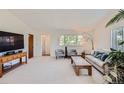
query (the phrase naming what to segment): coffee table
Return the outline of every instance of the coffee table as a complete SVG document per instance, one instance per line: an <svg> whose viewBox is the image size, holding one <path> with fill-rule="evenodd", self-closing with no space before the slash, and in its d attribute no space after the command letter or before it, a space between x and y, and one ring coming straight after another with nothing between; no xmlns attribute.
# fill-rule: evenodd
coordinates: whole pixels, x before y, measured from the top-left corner
<svg viewBox="0 0 124 93"><path fill-rule="evenodd" d="M80 69L87 69L88 71L88 75L90 75L91 77L92 73L92 65L88 63L85 59L79 56L71 56L71 64L74 64L74 67L76 75L79 76L80 74Z"/></svg>

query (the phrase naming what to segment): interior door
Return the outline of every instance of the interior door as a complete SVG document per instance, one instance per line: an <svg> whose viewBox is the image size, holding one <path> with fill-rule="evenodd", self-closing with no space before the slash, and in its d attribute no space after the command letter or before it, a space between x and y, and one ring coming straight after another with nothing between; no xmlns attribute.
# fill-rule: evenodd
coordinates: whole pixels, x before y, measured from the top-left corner
<svg viewBox="0 0 124 93"><path fill-rule="evenodd" d="M28 40L29 44L29 48L27 49L29 49L28 53L28 57L31 58L33 57L33 39L34 41L33 35L29 34L29 39Z"/></svg>

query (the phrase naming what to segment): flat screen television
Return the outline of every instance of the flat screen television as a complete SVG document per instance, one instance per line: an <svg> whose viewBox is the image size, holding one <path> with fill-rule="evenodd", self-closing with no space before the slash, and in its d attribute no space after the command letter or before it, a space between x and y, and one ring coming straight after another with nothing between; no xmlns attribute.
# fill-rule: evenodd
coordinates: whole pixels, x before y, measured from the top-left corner
<svg viewBox="0 0 124 93"><path fill-rule="evenodd" d="M17 34L8 32L0 31L0 52L3 52L12 50L23 49L24 47L24 35L20 34Z"/></svg>

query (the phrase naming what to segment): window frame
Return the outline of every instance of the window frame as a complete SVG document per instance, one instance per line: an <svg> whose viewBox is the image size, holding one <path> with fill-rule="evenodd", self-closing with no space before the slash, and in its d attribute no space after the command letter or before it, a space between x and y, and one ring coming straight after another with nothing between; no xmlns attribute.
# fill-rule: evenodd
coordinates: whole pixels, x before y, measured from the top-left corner
<svg viewBox="0 0 124 93"><path fill-rule="evenodd" d="M59 40L59 46L78 46L78 47L82 46L82 44L78 44L78 36L82 36L82 40L80 42L84 41L83 40L83 35L81 34L63 34L61 35L60 35ZM70 37L68 36L76 36L76 44L65 44L61 45L60 42L61 36L63 36L64 36L65 39L65 35L66 36Z"/></svg>
<svg viewBox="0 0 124 93"><path fill-rule="evenodd" d="M122 41L124 41L124 27L118 27L111 30L111 48L115 48L113 49L124 51L124 44L123 44L121 49L119 49L118 45L115 43L114 45L115 38L117 41L117 37L114 36L118 36L117 35L114 30L121 29L122 29Z"/></svg>

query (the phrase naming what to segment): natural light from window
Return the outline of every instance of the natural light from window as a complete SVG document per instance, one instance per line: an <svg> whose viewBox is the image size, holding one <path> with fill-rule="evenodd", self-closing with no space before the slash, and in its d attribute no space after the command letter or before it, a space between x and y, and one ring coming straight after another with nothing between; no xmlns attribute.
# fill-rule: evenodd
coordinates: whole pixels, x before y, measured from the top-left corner
<svg viewBox="0 0 124 93"><path fill-rule="evenodd" d="M81 46L82 45L82 41L83 37L82 35L61 35L60 38L60 43L59 41L60 46Z"/></svg>

